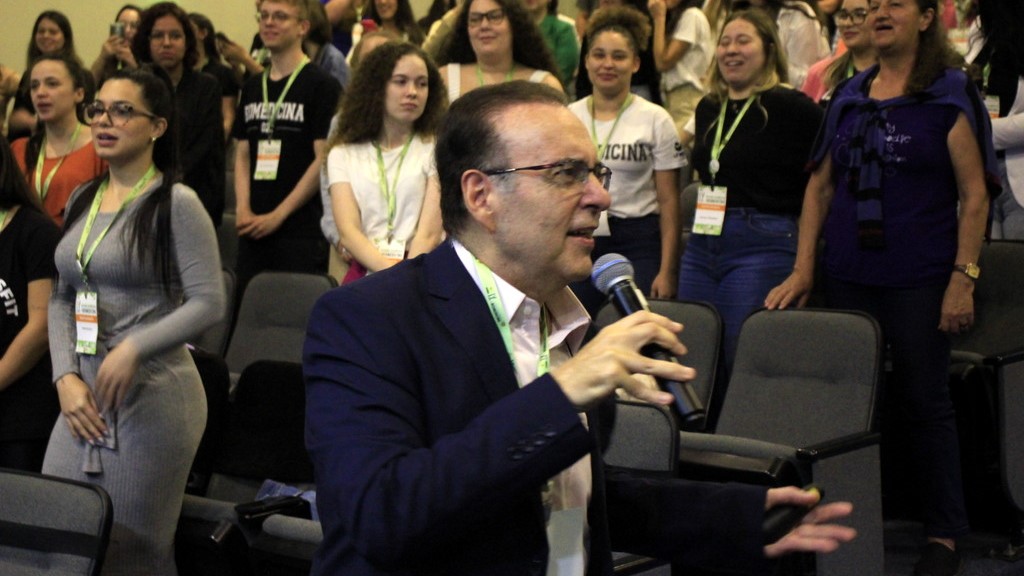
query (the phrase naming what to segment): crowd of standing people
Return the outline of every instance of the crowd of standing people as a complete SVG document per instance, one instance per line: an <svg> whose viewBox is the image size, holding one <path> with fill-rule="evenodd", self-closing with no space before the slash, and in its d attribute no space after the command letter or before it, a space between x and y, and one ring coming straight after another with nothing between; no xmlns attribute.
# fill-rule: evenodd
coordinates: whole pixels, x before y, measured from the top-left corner
<svg viewBox="0 0 1024 576"><path fill-rule="evenodd" d="M230 311L226 308L216 230L231 224L238 239L237 294L262 270L329 273L345 285L428 253L460 233L442 215L456 209L441 195L447 168L435 161L435 141L450 105L477 89L521 81L550 87L538 101L560 97L589 138L597 156L482 172L496 182L531 173L563 184L600 178L609 202L595 201L596 225L570 237L593 237L592 257L619 252L633 261L637 284L647 297L709 301L723 318L723 375L729 375L742 321L755 309L804 306L817 280L828 306L864 310L878 319L893 359L887 382L906 432L902 439L917 469L927 541L916 575L955 574L961 562L955 542L968 533L953 408L945 383L951 335L972 329L978 257L985 237L1024 239L1024 9L1009 0L982 0L955 12L934 0L578 0L575 23L545 0L469 0L433 3L429 17L418 21L408 0L256 0L257 31L249 48L218 33L211 19L170 2L120 7L91 67L83 63L68 16L48 9L35 20L24 67L0 64L0 286L10 291L0 326L0 464L103 485L114 501L115 526L105 574L174 574L173 533L188 472L204 428L206 411L201 381L184 345ZM492 134L472 133L482 141L447 141L449 157L472 156L472 146L505 154ZM587 281L570 283L575 297L593 317L605 300ZM692 179L698 203L692 222L681 220L680 191ZM954 45L946 34L951 23L969 40ZM692 231L682 251L682 228Z"/></svg>

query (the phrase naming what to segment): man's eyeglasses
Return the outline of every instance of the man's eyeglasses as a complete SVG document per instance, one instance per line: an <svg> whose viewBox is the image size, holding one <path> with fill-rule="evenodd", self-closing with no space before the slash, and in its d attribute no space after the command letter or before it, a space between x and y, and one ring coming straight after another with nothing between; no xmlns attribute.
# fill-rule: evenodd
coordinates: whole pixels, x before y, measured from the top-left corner
<svg viewBox="0 0 1024 576"><path fill-rule="evenodd" d="M297 17L287 13L278 11L279 12L259 12L255 14L255 18L258 23L262 23L269 20L277 24L281 24Z"/></svg>
<svg viewBox="0 0 1024 576"><path fill-rule="evenodd" d="M602 163L597 163L592 169L585 161L572 159L545 164L525 167L488 170L482 173L491 176L510 174L521 171L533 171L550 170L549 175L556 183L562 186L567 186L574 183L584 184L592 173L607 191L613 171Z"/></svg>
<svg viewBox="0 0 1024 576"><path fill-rule="evenodd" d="M84 112L87 119L91 122L96 122L106 113L112 125L119 126L123 126L136 116L143 116L152 119L159 118L151 113L135 109L134 105L126 102L118 102L112 103L109 107L105 107L101 102L94 102L84 107Z"/></svg>
<svg viewBox="0 0 1024 576"><path fill-rule="evenodd" d="M468 16L468 26L474 28L480 26L485 19L492 25L497 25L503 23L506 17L503 9L498 8L484 13L470 12Z"/></svg>
<svg viewBox="0 0 1024 576"><path fill-rule="evenodd" d="M834 20L837 25L860 25L864 23L868 14L868 11L864 9L856 9L851 11L843 9L841 9L834 14Z"/></svg>

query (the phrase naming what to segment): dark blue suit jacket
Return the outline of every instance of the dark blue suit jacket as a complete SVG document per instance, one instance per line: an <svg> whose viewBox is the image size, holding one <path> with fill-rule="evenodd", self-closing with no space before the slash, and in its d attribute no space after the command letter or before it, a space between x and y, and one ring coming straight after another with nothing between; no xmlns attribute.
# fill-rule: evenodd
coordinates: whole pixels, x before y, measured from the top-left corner
<svg viewBox="0 0 1024 576"><path fill-rule="evenodd" d="M588 515L590 530L589 574L611 575L611 548L674 558L688 564L756 574L763 570L761 528L765 490L667 480L642 480L622 474L605 474L598 452L597 432L607 415L592 412L589 431L551 376L543 376L521 389L483 296L448 242L433 252L322 296L312 313L304 353L307 400L306 442L316 469L318 507L325 537L314 561L314 574L351 576L412 574L527 575L544 573L548 552L540 490L546 481L588 453L592 453L594 488Z"/></svg>

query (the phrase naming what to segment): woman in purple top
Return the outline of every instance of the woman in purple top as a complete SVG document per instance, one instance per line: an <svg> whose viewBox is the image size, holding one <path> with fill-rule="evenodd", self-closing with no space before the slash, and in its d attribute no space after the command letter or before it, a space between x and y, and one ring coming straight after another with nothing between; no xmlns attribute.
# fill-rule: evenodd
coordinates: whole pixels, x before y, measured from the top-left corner
<svg viewBox="0 0 1024 576"><path fill-rule="evenodd" d="M947 385L950 345L947 334L969 330L974 320L973 291L978 274L977 261L986 226L990 190L998 192L990 123L977 91L958 66L960 59L948 44L937 14L936 0L870 0L868 24L880 63L838 87L812 160L814 169L804 198L797 258L792 275L769 293L765 303L770 309L804 304L812 286L817 238L824 233L826 294L831 306L868 311L879 320L892 354L893 373L886 392L895 396L903 441L921 498L928 541L914 575L953 575L963 564L954 542L969 531L965 510L954 412Z"/></svg>

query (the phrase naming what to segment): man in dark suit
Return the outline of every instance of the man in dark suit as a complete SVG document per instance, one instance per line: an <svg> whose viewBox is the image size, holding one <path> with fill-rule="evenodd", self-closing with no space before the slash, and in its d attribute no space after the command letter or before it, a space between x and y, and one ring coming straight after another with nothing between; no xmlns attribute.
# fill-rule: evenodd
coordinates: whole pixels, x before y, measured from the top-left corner
<svg viewBox="0 0 1024 576"><path fill-rule="evenodd" d="M618 387L641 399L667 405L672 398L636 373L686 380L694 375L688 367L643 358L638 349L652 341L680 355L685 350L675 335L683 327L651 312L634 314L605 329L581 347L590 320L566 286L590 273L593 230L611 199L598 178L605 176L585 127L565 108L561 94L538 85L511 83L474 90L454 103L438 138L436 155L442 189L442 214L450 240L431 253L332 292L321 299L311 315L304 360L307 389L307 444L314 463L324 540L314 560L315 575L451 574L479 575L611 575L611 548L672 558L689 565L733 573L763 573L770 569L769 557L795 550L828 551L854 536L850 528L820 523L849 513L848 503L818 507L805 524L778 542L765 547L761 526L766 508L781 503L811 504L816 498L793 488L777 490L606 475L598 452L600 426L613 409L612 395Z"/></svg>

